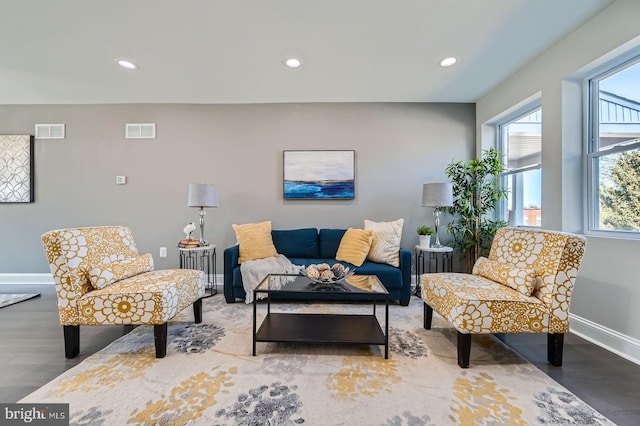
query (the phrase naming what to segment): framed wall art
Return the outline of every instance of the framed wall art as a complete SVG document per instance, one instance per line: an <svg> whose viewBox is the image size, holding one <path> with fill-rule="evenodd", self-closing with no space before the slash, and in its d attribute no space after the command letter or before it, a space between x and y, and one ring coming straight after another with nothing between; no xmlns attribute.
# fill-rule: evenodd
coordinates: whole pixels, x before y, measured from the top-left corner
<svg viewBox="0 0 640 426"><path fill-rule="evenodd" d="M30 135L0 135L0 202L5 203L27 203L34 202L34 138Z"/></svg>
<svg viewBox="0 0 640 426"><path fill-rule="evenodd" d="M284 177L284 199L354 199L355 193L355 151L351 150L285 150L283 163Z"/></svg>

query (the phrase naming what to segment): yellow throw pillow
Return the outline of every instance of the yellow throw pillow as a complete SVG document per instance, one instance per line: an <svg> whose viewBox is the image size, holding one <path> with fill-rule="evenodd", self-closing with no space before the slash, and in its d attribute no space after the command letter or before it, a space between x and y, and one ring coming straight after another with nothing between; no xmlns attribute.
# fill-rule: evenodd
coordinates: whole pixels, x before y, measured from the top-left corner
<svg viewBox="0 0 640 426"><path fill-rule="evenodd" d="M93 288L98 289L102 289L118 281L153 270L154 266L153 259L151 253L127 259L104 264L92 265L86 268L88 278Z"/></svg>
<svg viewBox="0 0 640 426"><path fill-rule="evenodd" d="M272 240L271 229L271 221L265 221L260 223L253 223L240 225L234 224L232 226L235 232L239 247L239 263L246 261L259 259L277 256L277 252Z"/></svg>
<svg viewBox="0 0 640 426"><path fill-rule="evenodd" d="M373 230L373 238L370 250L366 258L372 262L385 263L397 267L399 266L399 253L402 230L404 220L403 218L390 222L375 222L368 220L364 220L364 230Z"/></svg>
<svg viewBox="0 0 640 426"><path fill-rule="evenodd" d="M336 254L336 260L348 262L358 267L363 264L370 250L373 238L373 231L369 230L349 228L343 236Z"/></svg>
<svg viewBox="0 0 640 426"><path fill-rule="evenodd" d="M494 260L490 260L484 257L479 257L474 266L472 273L475 275L479 275L507 286L527 296L532 294L536 285L536 274L535 270L516 267L508 264L499 262Z"/></svg>

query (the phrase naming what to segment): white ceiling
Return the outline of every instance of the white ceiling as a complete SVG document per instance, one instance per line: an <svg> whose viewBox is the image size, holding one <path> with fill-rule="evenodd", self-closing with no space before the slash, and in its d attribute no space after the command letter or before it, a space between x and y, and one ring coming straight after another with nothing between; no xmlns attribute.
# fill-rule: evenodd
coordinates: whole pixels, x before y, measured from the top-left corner
<svg viewBox="0 0 640 426"><path fill-rule="evenodd" d="M610 0L185 0L0 0L0 104L168 103L385 102L473 102L555 42L610 4ZM135 72L118 68L115 58L129 58L140 66ZM282 61L290 54L303 60L302 68L295 70L285 68ZM458 65L447 69L436 66L439 59L451 55L461 58Z"/></svg>

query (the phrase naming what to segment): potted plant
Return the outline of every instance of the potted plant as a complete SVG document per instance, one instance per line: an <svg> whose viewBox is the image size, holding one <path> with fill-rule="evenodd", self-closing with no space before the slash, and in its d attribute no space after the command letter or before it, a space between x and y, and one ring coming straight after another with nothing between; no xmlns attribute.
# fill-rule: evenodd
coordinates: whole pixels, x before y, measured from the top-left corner
<svg viewBox="0 0 640 426"><path fill-rule="evenodd" d="M453 185L453 193L454 199L453 206L448 209L449 213L453 215L453 220L448 225L448 232L453 236L452 245L465 257L467 271L471 272L476 260L480 257L487 254L496 230L507 225L505 221L491 218L499 200L506 196L507 190L501 186L499 176L504 170L502 155L499 150L492 148L484 151L480 159L471 159L464 163L457 161L452 161L445 170Z"/></svg>
<svg viewBox="0 0 640 426"><path fill-rule="evenodd" d="M430 237L435 234L435 230L432 228L425 225L421 225L417 228L417 232L419 236L419 246L424 248L429 247L430 243Z"/></svg>

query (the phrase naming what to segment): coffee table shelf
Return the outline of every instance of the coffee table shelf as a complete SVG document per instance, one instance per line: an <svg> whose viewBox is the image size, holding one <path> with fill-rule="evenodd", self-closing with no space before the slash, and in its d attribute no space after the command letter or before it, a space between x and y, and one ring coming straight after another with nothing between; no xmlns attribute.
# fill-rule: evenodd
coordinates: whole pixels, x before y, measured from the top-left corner
<svg viewBox="0 0 640 426"><path fill-rule="evenodd" d="M366 344L385 345L385 336L375 316L371 315L307 314L277 313L270 313L263 321L256 334L256 342L289 342Z"/></svg>
<svg viewBox="0 0 640 426"><path fill-rule="evenodd" d="M281 342L384 345L384 358L388 359L389 311L389 293L375 276L353 276L340 283L322 288L323 294L341 294L362 295L363 301L372 302L372 314L307 313L271 312L271 296L280 295L312 294L320 288L306 277L282 274L270 274L254 289L253 310L253 343L252 354L256 356L256 342ZM267 313L258 325L257 305L258 293L265 293ZM384 331L376 315L376 297L384 298ZM283 285L282 278L288 278Z"/></svg>

